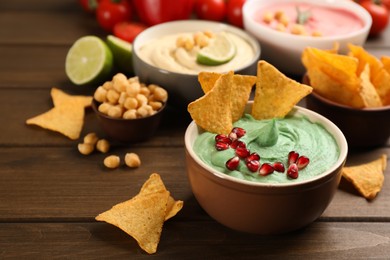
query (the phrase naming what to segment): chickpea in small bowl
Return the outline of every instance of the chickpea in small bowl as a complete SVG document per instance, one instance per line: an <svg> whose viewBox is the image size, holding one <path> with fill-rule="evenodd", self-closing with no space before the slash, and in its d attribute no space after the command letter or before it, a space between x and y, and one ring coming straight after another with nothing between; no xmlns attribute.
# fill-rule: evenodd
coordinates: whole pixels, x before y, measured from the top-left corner
<svg viewBox="0 0 390 260"><path fill-rule="evenodd" d="M107 81L95 90L92 106L102 128L109 138L116 141L133 143L144 141L152 137L155 133L160 124L162 117L168 98L168 94L166 90L158 85L152 84L147 85L139 81L138 77L127 78L124 74L120 73L114 75L111 81Z"/></svg>

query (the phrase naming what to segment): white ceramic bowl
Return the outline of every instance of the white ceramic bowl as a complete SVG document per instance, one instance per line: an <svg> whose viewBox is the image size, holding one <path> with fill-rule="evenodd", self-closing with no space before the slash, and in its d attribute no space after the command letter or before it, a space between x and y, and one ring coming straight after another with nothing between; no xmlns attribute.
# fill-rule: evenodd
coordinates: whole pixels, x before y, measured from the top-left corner
<svg viewBox="0 0 390 260"><path fill-rule="evenodd" d="M257 71L257 63L260 58L260 47L257 40L246 32L236 27L221 23L209 21L195 20L183 20L179 21L167 22L150 27L138 35L133 43L133 62L135 74L139 77L142 82L158 84L163 87L168 91L170 98L168 102L172 104L184 107L190 102L202 96L203 93L199 84L197 73L189 74L170 71L150 64L141 58L139 53L142 46L152 40L171 34L204 31L219 32L224 31L232 33L247 41L253 49L254 53L252 59L245 63L228 70L234 70L236 74L251 75L256 75Z"/></svg>
<svg viewBox="0 0 390 260"><path fill-rule="evenodd" d="M205 211L217 221L226 226L239 231L261 234L274 234L287 232L301 228L313 222L320 216L330 203L337 189L341 176L341 170L346 160L348 149L346 140L342 132L330 121L319 114L304 108L296 106L290 113L296 115L303 115L313 122L317 122L324 126L335 138L340 152L338 160L327 170L321 174L310 179L292 183L260 183L243 180L222 173L209 166L201 160L193 150L193 145L196 139L203 131L193 121L188 127L185 134L185 144L187 171L189 180L194 196ZM252 105L249 103L248 108Z"/></svg>
<svg viewBox="0 0 390 260"><path fill-rule="evenodd" d="M250 33L258 39L262 47L262 59L266 60L275 66L284 73L292 75L303 75L305 71L304 67L301 61L301 55L304 48L308 46L323 49L332 49L336 41L340 46L340 53L346 54L347 50L347 44L350 43L357 45L363 45L367 38L372 23L372 19L369 13L358 4L349 0L275 0L271 1L267 0L247 0L243 7L243 21L245 30ZM307 3L320 6L346 10L360 18L364 26L360 29L344 35L315 37L295 35L288 33L277 31L256 21L254 17L257 13L270 4L287 3Z"/></svg>

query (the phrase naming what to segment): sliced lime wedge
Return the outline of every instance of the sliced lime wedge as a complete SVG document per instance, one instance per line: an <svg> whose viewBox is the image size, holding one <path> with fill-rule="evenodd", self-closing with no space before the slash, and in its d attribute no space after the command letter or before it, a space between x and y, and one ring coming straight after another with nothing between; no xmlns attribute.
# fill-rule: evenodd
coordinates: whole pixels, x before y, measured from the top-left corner
<svg viewBox="0 0 390 260"><path fill-rule="evenodd" d="M132 44L115 36L111 35L107 35L107 43L112 52L114 59L114 63L119 71L123 73L128 75L133 74L132 50Z"/></svg>
<svg viewBox="0 0 390 260"><path fill-rule="evenodd" d="M103 40L95 36L83 36L74 42L67 54L65 64L65 72L69 79L76 85L97 84L106 79L111 73L113 65L113 56L111 51Z"/></svg>
<svg viewBox="0 0 390 260"><path fill-rule="evenodd" d="M214 66L223 64L229 62L236 54L236 49L234 44L224 32L215 35L215 38L211 39L209 45L203 48L198 52L197 57L197 62L204 65Z"/></svg>

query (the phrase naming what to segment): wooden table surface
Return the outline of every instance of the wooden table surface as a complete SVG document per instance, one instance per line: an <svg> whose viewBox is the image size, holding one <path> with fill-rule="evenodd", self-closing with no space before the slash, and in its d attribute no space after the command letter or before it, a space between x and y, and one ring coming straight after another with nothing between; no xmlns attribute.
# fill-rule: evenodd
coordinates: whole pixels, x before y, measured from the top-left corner
<svg viewBox="0 0 390 260"><path fill-rule="evenodd" d="M82 156L77 150L77 144L80 140L72 141L58 134L24 124L27 119L46 111L52 107L50 88L57 87L71 94L93 94L93 88L73 86L66 76L64 66L66 53L73 42L80 37L89 34L105 36L93 17L82 12L76 0L38 0L34 1L14 0L0 2L0 109L1 113L0 140L0 259L92 259L96 258L129 259L155 257L164 259L263 258L344 259L390 258L390 167L386 170L384 187L376 199L368 201L349 188L338 189L333 201L320 218L304 229L287 234L271 236L261 236L233 231L217 223L202 210L192 194L187 177L184 159L183 134L190 119L186 112L171 107L166 113L159 131L153 139L141 144L127 146L115 145L110 151L121 156L129 151L139 153L143 165L135 170L123 167L115 170L107 170L102 166L103 154L95 153L89 156ZM157 253L151 256L140 249L134 239L112 225L95 221L94 217L114 205L134 196L152 172L158 172L174 197L184 201L184 207L178 215L164 224L163 231ZM390 146L349 152L347 165L366 162L376 158L383 153L390 155ZM390 28L382 37L369 40L365 47L376 56L390 55ZM88 109L82 136L93 130L103 136L92 111Z"/></svg>

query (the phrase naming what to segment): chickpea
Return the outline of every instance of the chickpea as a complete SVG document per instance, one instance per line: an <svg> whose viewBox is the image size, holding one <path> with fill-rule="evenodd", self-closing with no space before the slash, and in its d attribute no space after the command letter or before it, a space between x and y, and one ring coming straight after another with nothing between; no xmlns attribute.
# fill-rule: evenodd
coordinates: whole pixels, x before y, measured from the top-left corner
<svg viewBox="0 0 390 260"><path fill-rule="evenodd" d="M98 108L99 112L103 113L104 114L108 114L108 110L112 107L112 105L106 102L105 102L101 104L100 104Z"/></svg>
<svg viewBox="0 0 390 260"><path fill-rule="evenodd" d="M150 90L149 88L145 86L141 86L139 93L147 97L148 96L150 95Z"/></svg>
<svg viewBox="0 0 390 260"><path fill-rule="evenodd" d="M156 87L153 92L154 98L157 101L166 102L168 98L168 94L166 90L160 87Z"/></svg>
<svg viewBox="0 0 390 260"><path fill-rule="evenodd" d="M79 143L78 146L78 150L81 154L86 155L87 155L91 154L94 150L94 145L93 145L89 143Z"/></svg>
<svg viewBox="0 0 390 260"><path fill-rule="evenodd" d="M317 37L321 37L322 35L323 34L319 31L313 31L312 34L312 36Z"/></svg>
<svg viewBox="0 0 390 260"><path fill-rule="evenodd" d="M85 136L83 140L84 140L84 143L93 145L93 146L97 143L98 139L98 137L96 133L92 132L90 133L89 133Z"/></svg>
<svg viewBox="0 0 390 260"><path fill-rule="evenodd" d="M122 73L118 73L113 77L112 81L113 83L113 87L118 93L123 92L125 91L127 86L130 85L126 76Z"/></svg>
<svg viewBox="0 0 390 260"><path fill-rule="evenodd" d="M141 87L139 82L138 81L134 81L130 83L126 88L126 92L129 97L135 97L140 91Z"/></svg>
<svg viewBox="0 0 390 260"><path fill-rule="evenodd" d="M297 35L302 35L306 34L304 26L303 26L299 24L294 24L291 29L291 33Z"/></svg>
<svg viewBox="0 0 390 260"><path fill-rule="evenodd" d="M120 164L120 160L119 156L115 155L109 155L111 156L107 156L104 160L104 162L103 162L106 167L111 169L118 168Z"/></svg>
<svg viewBox="0 0 390 260"><path fill-rule="evenodd" d="M125 156L125 163L128 167L133 168L139 167L141 165L141 161L139 157L136 153L127 153Z"/></svg>
<svg viewBox="0 0 390 260"><path fill-rule="evenodd" d="M126 109L136 109L138 106L138 102L136 98L132 97L127 97L123 105Z"/></svg>
<svg viewBox="0 0 390 260"><path fill-rule="evenodd" d="M109 90L113 88L112 82L110 81L106 81L102 86L104 89Z"/></svg>
<svg viewBox="0 0 390 260"><path fill-rule="evenodd" d="M191 39L187 39L184 44L184 48L188 51L190 51L194 48L194 44L192 40Z"/></svg>
<svg viewBox="0 0 390 260"><path fill-rule="evenodd" d="M137 109L137 113L138 117L147 117L149 114L150 116L150 114L149 110L150 111L147 107L147 105L143 105Z"/></svg>
<svg viewBox="0 0 390 260"><path fill-rule="evenodd" d="M263 22L267 23L267 24L271 23L274 19L274 14L271 12L266 12L263 16Z"/></svg>
<svg viewBox="0 0 390 260"><path fill-rule="evenodd" d="M286 26L281 23L278 23L276 27L276 30L281 32L285 32L287 30Z"/></svg>
<svg viewBox="0 0 390 260"><path fill-rule="evenodd" d="M109 151L110 147L110 143L105 139L101 139L97 141L96 145L96 149L102 153L107 153Z"/></svg>
<svg viewBox="0 0 390 260"><path fill-rule="evenodd" d="M97 88L94 94L94 96L95 100L101 103L105 102L106 100L107 90L102 86L101 86Z"/></svg>
<svg viewBox="0 0 390 260"><path fill-rule="evenodd" d="M205 35L209 38L213 38L214 37L214 33L210 31L206 31L208 30L204 31L204 35Z"/></svg>
<svg viewBox="0 0 390 260"><path fill-rule="evenodd" d="M136 99L138 102L138 107L140 107L147 104L148 102L148 100L146 96L142 94L138 94L136 95Z"/></svg>
<svg viewBox="0 0 390 260"><path fill-rule="evenodd" d="M118 105L114 106L111 106L108 111L107 115L114 118L118 118L122 117L123 112L122 108Z"/></svg>
<svg viewBox="0 0 390 260"><path fill-rule="evenodd" d="M112 104L116 104L118 102L120 95L116 90L112 89L111 89L109 90L108 90L107 94L107 98L108 102Z"/></svg>
<svg viewBox="0 0 390 260"><path fill-rule="evenodd" d="M202 48L208 45L209 43L209 39L205 34L201 32L197 32L194 36L195 45L200 46L198 47Z"/></svg>
<svg viewBox="0 0 390 260"><path fill-rule="evenodd" d="M274 18L279 21L285 14L283 11L276 11L274 15Z"/></svg>
<svg viewBox="0 0 390 260"><path fill-rule="evenodd" d="M127 110L125 113L124 111L123 118L126 119L133 119L137 118L137 110L135 109L131 109Z"/></svg>
<svg viewBox="0 0 390 260"><path fill-rule="evenodd" d="M289 19L286 15L282 15L284 16L281 16L279 20L278 19L279 23L280 23L287 27L289 23Z"/></svg>
<svg viewBox="0 0 390 260"><path fill-rule="evenodd" d="M153 110L157 111L162 107L162 103L158 101L149 101L149 103L148 103L153 109Z"/></svg>

